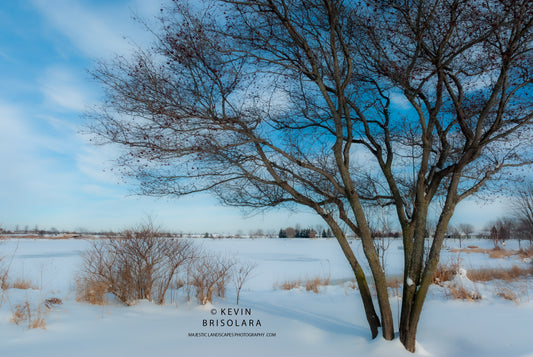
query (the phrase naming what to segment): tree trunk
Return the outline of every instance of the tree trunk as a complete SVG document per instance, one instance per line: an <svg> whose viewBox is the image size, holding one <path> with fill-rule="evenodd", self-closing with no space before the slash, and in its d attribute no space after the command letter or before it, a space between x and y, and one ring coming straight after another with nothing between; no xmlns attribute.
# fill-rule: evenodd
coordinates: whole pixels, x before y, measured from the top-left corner
<svg viewBox="0 0 533 357"><path fill-rule="evenodd" d="M336 237L355 275L361 297L373 339L377 337L378 333L378 327L381 326L379 317L375 310L372 298L364 272L362 268L358 262L343 233L342 235Z"/></svg>
<svg viewBox="0 0 533 357"><path fill-rule="evenodd" d="M394 325L387 286L386 276L379 262L379 258L373 245L370 247L363 247L372 272L376 290L381 316L382 336L387 340L392 340L394 337Z"/></svg>
<svg viewBox="0 0 533 357"><path fill-rule="evenodd" d="M376 338L378 334L378 328L381 326L380 319L375 310L372 298L364 272L353 252L349 244L343 231L329 214L319 211L320 214L329 225L352 269L354 273L360 293L366 316L371 331L372 339Z"/></svg>
<svg viewBox="0 0 533 357"><path fill-rule="evenodd" d="M401 318L399 328L400 340L406 349L411 352L415 352L417 329L428 289L432 282L433 274L438 264L442 245L447 227L455 209L457 202L456 196L458 181L458 174L456 174L450 185L447 198L439 218L430 252L423 267L423 271L419 272L414 279L407 275L404 278L404 290L402 300L402 305ZM421 229L415 229L416 232L414 238L415 244L419 238L424 242L424 237L420 235ZM405 274L418 271L417 270L406 266ZM418 224L424 221L424 228L426 219L425 216ZM412 257L412 262L417 261L416 257ZM425 251L422 248L421 255Z"/></svg>
<svg viewBox="0 0 533 357"><path fill-rule="evenodd" d="M416 348L416 325L414 329L406 329L402 327L400 329L400 340L401 342L408 351L414 353Z"/></svg>

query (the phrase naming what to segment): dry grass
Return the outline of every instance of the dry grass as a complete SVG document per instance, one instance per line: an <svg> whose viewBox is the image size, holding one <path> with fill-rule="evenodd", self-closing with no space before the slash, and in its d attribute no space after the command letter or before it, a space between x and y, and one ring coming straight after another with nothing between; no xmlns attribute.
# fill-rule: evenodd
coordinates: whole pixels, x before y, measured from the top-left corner
<svg viewBox="0 0 533 357"><path fill-rule="evenodd" d="M109 284L105 281L94 279L96 280L91 279L87 277L78 277L75 282L76 286L76 301L81 302L86 302L90 304L99 305L104 305L108 303L107 295L109 292Z"/></svg>
<svg viewBox="0 0 533 357"><path fill-rule="evenodd" d="M395 277L389 277L387 280L387 287L391 288L392 289L397 289L401 287L402 283L402 278L397 276L393 276Z"/></svg>
<svg viewBox="0 0 533 357"><path fill-rule="evenodd" d="M352 289L352 290L356 290L358 287L357 282L355 280L351 280L349 281L344 284L345 288Z"/></svg>
<svg viewBox="0 0 533 357"><path fill-rule="evenodd" d="M453 249L449 251L456 253L468 253L466 254L476 253L487 254L491 258L498 259L510 257L514 256L518 256L523 259L533 256L533 247L528 248L527 250L523 249L519 250L504 249L499 247L489 249L479 248L480 247L470 245L465 248L459 249Z"/></svg>
<svg viewBox="0 0 533 357"><path fill-rule="evenodd" d="M527 249L521 249L518 251L518 255L519 255L521 259L524 259L533 257L533 247L531 246Z"/></svg>
<svg viewBox="0 0 533 357"><path fill-rule="evenodd" d="M519 299L517 293L510 287L508 283L513 282L533 276L533 265L523 268L516 266L507 269L503 268L494 268L472 269L467 270L467 278L474 282L479 282L500 281L505 282L505 286L496 286L496 295L508 300L518 303ZM461 286L457 286L453 284L442 284L445 282L452 281L461 266L461 262L458 258L457 262L452 262L438 266L433 277L433 284L445 287L446 296L451 299L457 299L469 301L477 301L482 298L480 293L476 290L468 290ZM489 250L493 252L492 257L500 257L509 256L509 251L499 250ZM472 250L478 250L477 246L469 249Z"/></svg>
<svg viewBox="0 0 533 357"><path fill-rule="evenodd" d="M46 329L46 321L42 318L35 318L31 323L31 327L29 328L33 329L37 328Z"/></svg>
<svg viewBox="0 0 533 357"><path fill-rule="evenodd" d="M46 299L43 304L49 310L53 308L54 306L63 304L63 301L59 298L48 298L50 299Z"/></svg>
<svg viewBox="0 0 533 357"><path fill-rule="evenodd" d="M436 285L440 285L444 282L452 280L455 275L457 274L458 268L453 266L447 265L438 265L433 275L432 283Z"/></svg>
<svg viewBox="0 0 533 357"><path fill-rule="evenodd" d="M518 296L511 288L502 286L498 286L497 288L496 286L496 295L503 298L507 300L513 301L514 303L518 305L519 301L519 297Z"/></svg>
<svg viewBox="0 0 533 357"><path fill-rule="evenodd" d="M10 321L18 325L27 324L27 329L33 329L37 328L46 329L46 322L41 313L40 309L35 313L34 313L30 304L27 300L25 303L19 304L14 307L14 310Z"/></svg>
<svg viewBox="0 0 533 357"><path fill-rule="evenodd" d="M514 266L508 269L500 268L493 268L471 269L467 270L467 276L471 281L478 282L485 282L495 280L503 280L509 282L533 276L533 265L529 267L523 268L516 266ZM440 285L445 282L453 279L460 267L460 263L456 262L457 263L451 263L439 265L433 275L433 284Z"/></svg>
<svg viewBox="0 0 533 357"><path fill-rule="evenodd" d="M329 276L324 278L318 276L313 278L302 281L301 279L295 280L287 280L280 284L275 282L274 287L284 290L290 290L305 287L306 291L311 291L318 294L321 286L327 286L331 284L331 280ZM354 281L353 285L355 290L356 286Z"/></svg>
<svg viewBox="0 0 533 357"><path fill-rule="evenodd" d="M395 276L387 278L387 287L392 290L392 296L401 296L401 289L403 281L403 277L399 276Z"/></svg>
<svg viewBox="0 0 533 357"><path fill-rule="evenodd" d="M451 259L446 263L438 265L433 275L432 282L433 284L441 286L445 282L452 280L459 270L462 264L462 261L460 257L455 258L457 259Z"/></svg>
<svg viewBox="0 0 533 357"><path fill-rule="evenodd" d="M455 248L450 250L450 252L455 253L468 253L466 254L475 253L485 253L490 250L488 249L486 249L480 248L476 246L467 246L467 248Z"/></svg>
<svg viewBox="0 0 533 357"><path fill-rule="evenodd" d="M307 291L313 291L313 292L318 294L319 292L319 287L321 286L325 286L330 285L330 277L325 278L315 277L315 278L307 280L305 284L306 290Z"/></svg>
<svg viewBox="0 0 533 357"><path fill-rule="evenodd" d="M8 289L8 277L9 269L2 266L2 259L0 256L0 290L4 290Z"/></svg>
<svg viewBox="0 0 533 357"><path fill-rule="evenodd" d="M507 282L514 281L531 276L533 276L533 266L526 268L521 268L514 265L511 269L495 268L473 269L468 270L467 276L470 280L478 282L485 282L493 280L502 280Z"/></svg>
<svg viewBox="0 0 533 357"><path fill-rule="evenodd" d="M488 254L490 258L493 258L498 259L510 257L515 255L519 255L519 251L513 250L502 249L498 247L488 250L487 254Z"/></svg>
<svg viewBox="0 0 533 357"><path fill-rule="evenodd" d="M34 290L38 289L34 284L34 283L24 278L20 277L15 280L15 281L7 285L11 288L18 289L24 289L22 290L30 289L34 289Z"/></svg>
<svg viewBox="0 0 533 357"><path fill-rule="evenodd" d="M446 292L447 297L451 299L457 299L469 301L477 301L482 299L481 294L477 291L470 291L461 286L460 287L454 286L448 286L448 288Z"/></svg>
<svg viewBox="0 0 533 357"><path fill-rule="evenodd" d="M291 281L287 280L280 284L276 283L274 287L278 287L283 290L290 290L301 287L302 285L302 284L301 280L295 280Z"/></svg>

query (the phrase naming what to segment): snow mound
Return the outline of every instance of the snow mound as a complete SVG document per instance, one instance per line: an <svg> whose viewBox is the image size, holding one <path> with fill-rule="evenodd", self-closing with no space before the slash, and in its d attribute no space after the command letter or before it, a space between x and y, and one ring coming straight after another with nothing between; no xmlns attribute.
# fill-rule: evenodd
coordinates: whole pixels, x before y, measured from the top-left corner
<svg viewBox="0 0 533 357"><path fill-rule="evenodd" d="M452 293L456 298L464 299L469 300L478 300L482 298L478 284L470 280L467 275L467 270L463 268L460 268L454 278L448 282L444 284Z"/></svg>
<svg viewBox="0 0 533 357"><path fill-rule="evenodd" d="M476 287L475 283L470 280L467 275L467 270L463 268L460 268L454 278L449 282L453 285L457 287L462 287L468 290L472 290Z"/></svg>

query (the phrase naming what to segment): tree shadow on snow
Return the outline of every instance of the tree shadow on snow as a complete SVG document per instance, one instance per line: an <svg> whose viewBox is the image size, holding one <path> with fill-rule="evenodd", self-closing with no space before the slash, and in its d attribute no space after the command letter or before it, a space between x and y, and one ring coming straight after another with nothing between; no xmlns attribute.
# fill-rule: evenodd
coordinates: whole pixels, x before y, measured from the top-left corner
<svg viewBox="0 0 533 357"><path fill-rule="evenodd" d="M275 304L262 301L254 301L247 299L242 299L243 305L253 306L253 310L261 311L274 316L278 316L289 319L299 321L330 333L343 335L358 336L370 339L371 336L367 327L348 322L341 319L336 316L328 315L327 312L320 312L294 306L285 306L281 304Z"/></svg>

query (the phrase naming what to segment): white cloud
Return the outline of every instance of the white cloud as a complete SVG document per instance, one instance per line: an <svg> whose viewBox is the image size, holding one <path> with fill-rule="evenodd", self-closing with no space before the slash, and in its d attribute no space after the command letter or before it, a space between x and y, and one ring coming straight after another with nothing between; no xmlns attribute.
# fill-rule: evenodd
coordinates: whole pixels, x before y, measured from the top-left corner
<svg viewBox="0 0 533 357"><path fill-rule="evenodd" d="M42 150L47 148L42 145L47 142L38 134L33 131L29 122L20 111L6 104L0 103L0 154L0 167L4 168L0 179L0 186L4 188L0 194L2 202L14 202L18 199L27 200L37 196L46 196L50 191L49 171L53 167L48 157L39 154Z"/></svg>
<svg viewBox="0 0 533 357"><path fill-rule="evenodd" d="M411 109L411 105L410 103L404 95L399 93L391 93L390 96L391 103L401 109Z"/></svg>
<svg viewBox="0 0 533 357"><path fill-rule="evenodd" d="M82 111L86 109L90 96L86 88L86 84L83 84L81 80L75 75L73 71L63 67L56 66L46 69L40 81L43 84L41 89L47 101L52 105L64 109L76 111Z"/></svg>
<svg viewBox="0 0 533 357"><path fill-rule="evenodd" d="M84 2L72 0L33 0L34 4L38 10L50 23L54 27L69 39L73 45L77 47L91 58L111 55L117 53L125 53L131 49L130 42L123 36L139 35L138 27L131 18L132 10L126 5L117 5L101 4L97 6L88 2Z"/></svg>
<svg viewBox="0 0 533 357"><path fill-rule="evenodd" d="M107 145L108 146L96 146L84 145L83 150L80 151L76 157L77 166L78 170L88 177L89 179L102 184L117 184L120 180L118 174L113 171L113 160L117 158L120 152L115 147Z"/></svg>

